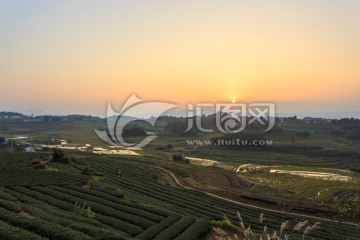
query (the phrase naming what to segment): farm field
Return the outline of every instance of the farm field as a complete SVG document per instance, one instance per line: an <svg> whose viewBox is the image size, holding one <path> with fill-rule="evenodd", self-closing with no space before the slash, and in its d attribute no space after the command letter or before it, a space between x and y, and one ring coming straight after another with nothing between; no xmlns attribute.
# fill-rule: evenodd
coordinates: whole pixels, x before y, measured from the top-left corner
<svg viewBox="0 0 360 240"><path fill-rule="evenodd" d="M300 222L309 220L309 224L321 223L316 229L308 234L306 239L342 239L343 235L350 239L358 239L359 229L352 225L338 223L336 204L340 201L352 201L360 189L359 175L355 170L359 163L356 147L337 138L330 138L324 133L318 133L309 126L308 130L314 135L309 138L297 138L295 144L287 139L296 136L292 132L292 126L283 127L285 132L273 135L274 147L262 149L239 149L209 146L188 147L185 137L163 135L142 150L121 150L132 151L132 155L112 154L94 154L90 151L79 151L75 148L89 143L93 147L111 149L108 145L98 142L92 128L101 128L103 121L94 121L83 124L77 123L48 123L44 125L23 126L15 123L11 126L20 137L21 133L28 138L16 140L20 143L45 141L52 138L69 140L68 149L63 149L73 160L68 164L52 161L50 149L34 153L14 152L0 152L0 193L2 215L0 228L6 229L1 237L5 239L19 239L24 236L30 239L121 239L202 239L211 238L215 221L227 220L236 225L240 224L237 212L241 213L246 227L250 226L255 233L261 233L265 224L270 231L278 230L284 221L289 220L288 232L292 239L303 239L302 233L291 230ZM320 175L349 177L349 181L338 181L298 176L294 172ZM176 162L171 159L175 153L189 158L189 163ZM90 208L95 217L91 218L78 214L86 211ZM259 223L259 214L264 214L266 221ZM180 186L169 173L170 171L184 187ZM197 139L206 139L206 136L198 135ZM34 167L44 163L46 167L42 168ZM345 217L342 221L352 221ZM86 169L93 173L88 175ZM279 171L272 174L271 170Z"/></svg>
<svg viewBox="0 0 360 240"><path fill-rule="evenodd" d="M268 176L270 175L265 176L260 174L257 175L249 176L249 178L258 181L258 182L265 183L271 186L295 193L295 194L319 201L326 201L331 199L332 195L338 192L343 191L359 191L360 185L357 179L356 181L350 180L349 182L329 180L324 180L316 178L312 178L304 177L288 174L279 174Z"/></svg>
<svg viewBox="0 0 360 240"><path fill-rule="evenodd" d="M4 239L12 239L12 233L16 232L20 238L35 239L124 239L132 238L141 239L202 239L210 233L212 220L222 220L224 215L234 223L238 223L237 210L241 213L246 224L251 225L254 231L261 231L262 227L257 220L260 213L264 213L266 217L265 223L269 229L277 229L284 220L289 220L292 227L300 221L309 220L312 224L318 221L303 217L260 210L255 208L243 206L213 197L197 191L184 189L179 187L170 187L157 183L157 171L161 171L145 160L139 161L139 157L121 157L117 158L96 156L91 154L83 156L82 163L70 164L50 163L50 170L32 170L25 176L16 177L17 181L11 182L15 178L15 171L31 170L31 163L36 155L22 153L14 155L11 161L1 152L1 172L7 171L14 174L7 176L8 182L2 183L0 191L0 217L2 226L11 226L10 233L2 232ZM350 239L357 239L359 232L355 227L345 225L339 228L338 224L325 221L321 223L321 228L315 230L308 236L314 239L336 239L334 234L345 235ZM85 204L90 207L94 214L95 218L88 218L74 213L75 203ZM87 177L82 174L81 167L89 166L94 169L96 177ZM302 234L291 234L296 240ZM179 170L178 175L185 174ZM68 182L64 180L72 176ZM48 173L56 174L51 177ZM59 179L60 174L63 178Z"/></svg>
<svg viewBox="0 0 360 240"><path fill-rule="evenodd" d="M0 195L0 213L1 229L8 229L0 232L1 239L127 239L131 238L142 239L152 239L159 235L159 239L188 239L188 235L194 236L198 235L199 239L207 234L210 228L210 223L208 219L195 216L185 216L175 212L160 208L132 202L121 192L99 187L86 188L81 187L89 181L88 177L80 174L80 170L74 166L56 164L52 166L57 170L45 171L29 171L27 175L17 175L19 170L31 170L31 165L34 155L21 153L23 154L14 154L12 161L7 161L5 156L1 155L1 177L6 170L14 174L6 176L7 182L1 182ZM74 212L75 203L85 204L90 207L94 214L94 218L85 217ZM55 176L41 173L55 173ZM65 181L62 179L70 179Z"/></svg>

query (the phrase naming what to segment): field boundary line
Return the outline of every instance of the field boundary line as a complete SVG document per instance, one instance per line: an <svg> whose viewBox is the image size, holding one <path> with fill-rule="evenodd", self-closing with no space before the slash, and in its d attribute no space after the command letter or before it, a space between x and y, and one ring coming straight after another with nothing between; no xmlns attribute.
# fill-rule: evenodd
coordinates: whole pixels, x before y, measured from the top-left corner
<svg viewBox="0 0 360 240"><path fill-rule="evenodd" d="M303 217L315 220L315 219L332 223L342 224L354 226L358 225L352 222L340 222L325 218L319 217L303 214L296 213L292 213L266 208L248 204L240 202L230 199L223 197L210 193L189 187L182 184L172 172L163 168L157 168L160 169L166 172L173 178L177 185L178 185L183 188L200 192L219 199L239 205L259 210L288 215Z"/></svg>

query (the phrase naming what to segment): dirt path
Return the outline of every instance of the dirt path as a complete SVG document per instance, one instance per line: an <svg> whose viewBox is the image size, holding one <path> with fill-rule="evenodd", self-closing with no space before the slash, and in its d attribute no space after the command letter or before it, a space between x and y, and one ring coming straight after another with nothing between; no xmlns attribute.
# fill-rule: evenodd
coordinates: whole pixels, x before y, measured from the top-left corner
<svg viewBox="0 0 360 240"><path fill-rule="evenodd" d="M159 171L157 172L158 178L157 182L159 182L161 184L173 187L177 187L179 186L176 181L177 179L176 180L170 175L166 173L168 172L164 173L163 171Z"/></svg>
<svg viewBox="0 0 360 240"><path fill-rule="evenodd" d="M192 190L204 193L210 196L226 201L239 205L259 210L282 214L285 214L295 216L304 217L310 219L318 220L333 223L339 223L339 222L324 218L309 215L294 213L290 213L276 210L267 208L260 207L248 204L243 203L226 198L210 193L203 191L198 190L190 187L188 187L179 182L175 175L171 172L165 169L162 168L158 168L166 172L173 178L177 185L183 187L183 188ZM357 224L350 222L341 222L341 224L344 224L353 226L357 226Z"/></svg>
<svg viewBox="0 0 360 240"><path fill-rule="evenodd" d="M358 144L356 144L344 138L340 137L339 138L339 139L351 145L356 147L360 147L360 145Z"/></svg>

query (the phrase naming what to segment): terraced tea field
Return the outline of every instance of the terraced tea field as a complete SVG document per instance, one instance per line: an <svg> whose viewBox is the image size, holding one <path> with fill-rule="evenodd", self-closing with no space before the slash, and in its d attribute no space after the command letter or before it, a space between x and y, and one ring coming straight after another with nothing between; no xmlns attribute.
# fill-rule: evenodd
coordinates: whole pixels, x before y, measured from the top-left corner
<svg viewBox="0 0 360 240"><path fill-rule="evenodd" d="M49 168L44 170L36 170L32 168L32 162L36 155L22 153L11 156L0 153L0 169L2 180L0 190L0 239L158 239L162 240L171 239L185 240L190 239L206 239L211 232L211 220L221 220L226 216L234 223L238 223L237 210L243 216L246 226L250 225L254 231L262 232L262 226L257 219L262 211L266 217L264 223L272 230L277 229L285 219L290 221L290 229L299 222L308 219L313 225L318 219L307 218L289 214L265 211L219 199L197 191L175 187L171 187L159 184L157 180L159 170L152 162L140 161L138 157L123 156L116 159L88 154L82 162L74 164L49 163ZM320 226L309 234L309 239L345 239L359 239L360 231L353 226L345 225L324 221ZM75 203L81 204L86 203L94 214L92 218L76 213L75 208ZM95 176L89 177L82 174L82 169L88 166L94 168ZM291 233L292 239L302 239L301 233ZM187 177L186 173L180 172L179 176Z"/></svg>
<svg viewBox="0 0 360 240"><path fill-rule="evenodd" d="M74 166L66 165L60 167L56 164L53 165L59 167L58 171L34 171L28 165L34 156L30 154L17 154L13 162L1 159L1 176L6 182L1 181L0 196L0 239L127 239L131 238L142 239L190 239L189 236L194 239L201 238L210 231L210 220L193 216L184 216L165 209L147 206L127 200L122 193L101 188L86 189L81 186L88 181L88 177L80 174L80 170ZM85 203L90 206L96 217L88 218L74 213L75 203ZM15 167L19 163L19 168Z"/></svg>

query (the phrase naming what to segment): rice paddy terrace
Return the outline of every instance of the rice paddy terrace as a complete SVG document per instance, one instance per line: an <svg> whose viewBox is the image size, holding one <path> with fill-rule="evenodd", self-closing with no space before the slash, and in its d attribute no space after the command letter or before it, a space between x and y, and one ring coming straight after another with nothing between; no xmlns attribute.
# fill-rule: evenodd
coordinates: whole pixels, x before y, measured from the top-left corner
<svg viewBox="0 0 360 240"><path fill-rule="evenodd" d="M184 240L189 239L205 239L210 236L212 227L211 220L222 220L225 216L234 223L238 223L237 210L241 213L246 225L250 225L254 232L262 230L263 226L258 222L259 214L263 212L265 216L265 223L270 230L278 229L284 220L289 220L291 224L289 229L301 221L308 220L313 224L319 220L290 214L261 211L255 208L243 206L210 196L204 193L178 187L172 187L159 184L157 180L159 170L155 162L141 161L139 157L124 157L114 158L90 155L84 155L82 160L75 163L67 164L49 162L46 169L35 169L33 165L38 156L34 154L17 153L12 155L8 153L0 153L0 239L159 239L163 240L172 239ZM360 231L354 226L325 221L308 235L309 239L359 239ZM90 218L75 211L77 204L89 206L94 216ZM94 171L94 175L90 177L82 174L85 167L91 167ZM301 233L291 233L291 239L302 239ZM184 173L179 174L175 173L179 178L188 176Z"/></svg>

